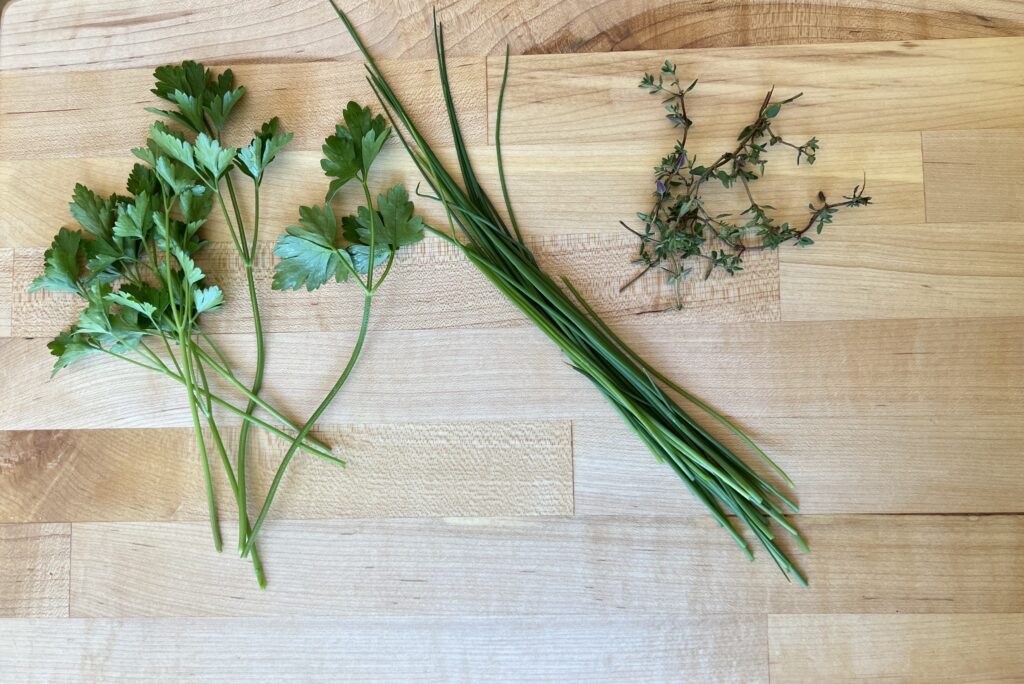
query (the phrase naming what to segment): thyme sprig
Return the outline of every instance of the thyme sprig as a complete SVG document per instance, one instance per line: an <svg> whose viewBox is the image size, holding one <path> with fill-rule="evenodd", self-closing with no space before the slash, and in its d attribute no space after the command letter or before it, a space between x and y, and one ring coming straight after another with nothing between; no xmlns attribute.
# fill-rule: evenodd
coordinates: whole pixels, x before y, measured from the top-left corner
<svg viewBox="0 0 1024 684"><path fill-rule="evenodd" d="M830 202L822 191L808 207L811 216L803 229L779 222L773 214L775 206L755 200L750 184L764 176L768 151L777 145L795 150L797 166L803 161L813 166L821 143L815 136L800 145L787 140L772 127L783 108L801 97L802 93L780 100L773 100L774 88L769 90L759 105L754 121L740 130L735 148L722 154L709 165L701 165L686 149L689 132L693 124L686 111L686 96L698 85L696 79L683 89L676 73L676 65L666 59L658 75L644 74L639 87L662 99L668 121L683 131L673 150L654 170L654 199L651 210L636 214L643 227L639 232L622 221L622 226L639 237L639 252L635 262L643 268L621 287L625 290L650 272L664 272L674 287L676 308L682 308L681 282L694 268L694 261L704 261L703 276L706 281L717 269L733 276L743 270L744 256L747 252L775 249L788 242L804 248L815 242L807 233L813 229L819 235L839 210L867 205L872 199L864 195L866 183L862 183L840 201ZM737 216L727 213L710 214L700 193L708 181L720 183L725 189L741 186L750 205Z"/></svg>

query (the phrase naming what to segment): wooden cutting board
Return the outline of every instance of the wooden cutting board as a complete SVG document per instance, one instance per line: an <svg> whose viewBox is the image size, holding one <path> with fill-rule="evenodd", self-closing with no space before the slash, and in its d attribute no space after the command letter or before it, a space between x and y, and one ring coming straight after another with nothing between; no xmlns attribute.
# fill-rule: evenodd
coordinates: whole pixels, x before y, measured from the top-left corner
<svg viewBox="0 0 1024 684"><path fill-rule="evenodd" d="M187 409L177 387L114 363L90 360L51 379L45 341L75 317L73 301L25 291L55 230L71 221L66 205L76 180L104 192L119 191L149 122L151 65L180 56L167 46L121 61L73 58L90 45L70 33L63 63L41 51L38 61L5 23L0 47L0 499L0 615L27 620L0 622L0 665L53 672L104 648L133 673L215 671L217 654L278 640L286 651L319 652L298 665L283 651L267 671L288 675L339 665L325 650L399 679L419 671L387 654L427 659L436 677L665 678L832 681L851 673L923 679L977 675L1024 677L1019 645L1024 636L1024 459L1024 192L1024 39L1007 37L513 57L502 138L510 188L520 223L550 270L570 276L625 338L674 378L743 425L795 479L811 554L800 559L813 584L807 591L787 586L765 557L749 565L667 469L656 464L596 392L566 366L555 349L458 256L432 240L401 256L375 310L367 348L355 375L322 421L323 435L351 464L344 473L296 458L263 543L270 588L259 592L245 562L212 551ZM787 136L822 139L820 161L809 169L776 152L757 194L796 219L819 190L838 197L866 177L875 205L841 214L814 247L762 255L739 277L687 282L685 311L658 312L672 302L668 287L651 279L621 294L634 244L618 225L646 204L652 169L676 135L635 83L667 58L701 82L692 99L692 149L704 157L728 146L773 83L778 94L805 93L778 121ZM308 415L339 372L358 328L358 293L341 285L307 293L270 293L272 239L325 192L318 147L349 99L371 102L360 63L332 28L329 51L317 41L310 60L274 49L230 61L248 94L233 128L240 142L255 123L276 114L297 134L263 186L265 234L257 263L268 339L267 397L297 416ZM496 188L493 124L502 59L462 52L450 69L469 143L489 187ZM253 344L238 272L223 226L213 221L205 266L233 302L209 324L243 369ZM448 154L433 62L420 50L381 65ZM264 490L283 445L260 438L250 485ZM417 182L397 145L388 145L377 182ZM724 210L738 208L740 197L719 191L707 197ZM134 659L153 642L168 646L146 663ZM422 200L430 221L444 223L437 209ZM356 198L345 193L336 204L348 212Z"/></svg>

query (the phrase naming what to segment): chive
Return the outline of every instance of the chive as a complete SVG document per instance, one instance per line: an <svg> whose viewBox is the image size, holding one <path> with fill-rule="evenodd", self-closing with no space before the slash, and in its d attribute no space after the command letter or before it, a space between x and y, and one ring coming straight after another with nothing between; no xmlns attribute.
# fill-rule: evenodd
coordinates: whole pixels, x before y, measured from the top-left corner
<svg viewBox="0 0 1024 684"><path fill-rule="evenodd" d="M704 429L656 384L660 382L733 432L789 485L793 485L785 473L732 422L661 374L620 339L567 280L562 279L568 294L540 267L522 237L511 204L501 156L501 116L508 79L509 51L506 55L498 106L495 135L500 187L512 227L511 231L481 186L472 167L451 93L442 26L434 16L434 38L442 91L462 182L458 182L439 160L378 67L346 14L331 0L331 4L365 58L369 82L409 154L449 217L451 233L432 231L457 246L478 269L564 352L573 368L589 378L658 460L667 463L747 555L751 555L746 542L723 511L727 509L759 540L785 576L806 586L806 580L778 544L769 527L774 521L806 550L806 543L781 512L780 504L796 510L794 504Z"/></svg>

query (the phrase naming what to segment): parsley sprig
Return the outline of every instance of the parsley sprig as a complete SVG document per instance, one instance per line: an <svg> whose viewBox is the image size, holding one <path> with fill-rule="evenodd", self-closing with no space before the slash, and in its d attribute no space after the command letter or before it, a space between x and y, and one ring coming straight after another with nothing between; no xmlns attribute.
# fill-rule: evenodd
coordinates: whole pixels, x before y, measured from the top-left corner
<svg viewBox="0 0 1024 684"><path fill-rule="evenodd" d="M324 141L321 167L331 180L324 204L300 208L299 224L288 227L278 240L275 252L280 259L275 268L273 288L277 290L317 289L332 279L339 283L351 279L363 290L364 300L359 332L345 367L333 386L302 428L279 465L249 539L248 549L252 549L255 539L265 520L284 474L297 448L342 388L355 366L366 339L373 297L391 273L397 252L402 248L421 240L429 228L415 212L404 185L398 183L372 199L369 183L370 170L392 130L383 117L353 101L343 111L344 123L337 125L335 133ZM357 208L356 213L338 219L330 203L339 190L353 180L360 184L365 203Z"/></svg>
<svg viewBox="0 0 1024 684"><path fill-rule="evenodd" d="M198 266L195 258L207 243L201 234L215 204L219 205L244 262L257 332L257 349L263 349L252 271L252 258L258 235L258 190L266 168L292 136L280 132L276 118L263 126L242 150L221 145L219 131L245 89L235 87L229 70L216 78L200 65L187 61L179 66L157 68L157 94L175 103L178 109L159 112L195 135L178 132L159 122L152 124L146 145L132 151L138 159L128 178L125 193L103 197L83 185L76 185L69 208L80 229L61 228L44 256L44 270L29 289L74 294L86 303L75 324L47 345L56 358L54 372L92 356L105 354L168 377L184 386L198 446L215 547L222 547L206 439L201 428L204 419L245 525L240 528L240 546L245 547L249 532L244 485L244 439L240 437L237 473L230 462L214 413L214 405L240 416L244 435L253 424L291 442L298 429L280 412L258 396L262 360L251 388L238 379L226 358L202 326L203 318L223 307L224 293ZM230 175L234 167L253 180L257 208L251 236L245 231ZM244 410L211 390L207 370L223 378L249 402ZM296 447L342 466L323 444L303 433ZM253 414L257 406L293 431L292 435ZM257 552L251 557L260 586L266 583ZM230 219L221 187L228 189L236 220Z"/></svg>
<svg viewBox="0 0 1024 684"><path fill-rule="evenodd" d="M243 263L253 320L256 349L255 369L250 391L257 396L262 386L265 366L264 335L253 271L254 252L258 244L260 211L260 188L265 170L292 138L292 134L283 132L278 118L274 117L256 132L248 145L239 149L220 147L219 138L233 109L245 94L245 86L236 86L233 72L229 69L217 75L199 63L186 61L181 64L161 67L155 70L156 86L151 92L175 106L171 109L148 108L151 112L174 121L196 136L190 155L188 141L172 146L172 156L180 149L183 157L191 157L210 173L202 179L216 198L236 250ZM230 171L233 166L250 179L253 185L254 211L251 236L247 231ZM247 501L246 459L249 425L243 422L239 436L236 459L240 501ZM239 551L245 548L249 525L247 507L243 505L239 511ZM232 207L233 222L220 188L222 178ZM252 416L257 404L250 398L245 412Z"/></svg>
<svg viewBox="0 0 1024 684"><path fill-rule="evenodd" d="M707 279L718 269L732 276L743 270L743 257L748 252L776 249L787 242L804 248L815 242L807 233L814 229L818 235L840 209L868 205L872 199L864 195L865 183L859 185L841 201L829 202L822 191L809 206L810 218L803 227L778 222L772 214L776 207L755 200L750 184L764 176L768 151L777 145L795 150L797 166L803 161L813 166L821 143L815 136L800 145L789 141L773 130L773 123L784 107L801 97L802 93L780 100L773 100L774 89L769 90L759 106L755 120L740 131L735 148L722 154L710 165L701 165L686 150L687 137L694 122L686 115L686 97L697 85L696 79L683 89L676 74L676 65L666 59L657 76L645 74L638 86L655 96L662 96L667 120L684 131L672 150L655 169L654 203L650 211L637 213L637 217L643 224L642 233L621 222L622 226L640 238L639 253L635 261L644 268L620 289L625 290L647 274L659 271L666 273L675 290L676 308L682 308L681 282L694 268L688 264L704 260L703 278ZM736 217L724 212L712 215L704 204L701 191L708 181L719 183L725 188L741 185L750 204Z"/></svg>

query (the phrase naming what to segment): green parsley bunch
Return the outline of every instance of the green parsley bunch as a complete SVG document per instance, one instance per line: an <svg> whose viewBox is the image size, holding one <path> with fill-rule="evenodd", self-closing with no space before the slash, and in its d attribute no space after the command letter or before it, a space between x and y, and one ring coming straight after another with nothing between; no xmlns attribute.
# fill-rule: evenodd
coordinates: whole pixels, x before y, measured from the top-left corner
<svg viewBox="0 0 1024 684"><path fill-rule="evenodd" d="M279 152L292 138L292 134L281 132L279 120L275 116L257 131L248 146L234 151L230 148L224 149L218 163L231 163L252 182L254 203L251 236L246 228L231 175L223 173L223 180L233 211L234 222L220 189L220 175L212 188L236 250L243 264L252 314L255 339L255 369L250 391L257 396L262 386L265 364L264 336L253 272L254 254L258 242L260 215L260 188L265 170ZM229 68L217 76L197 62L185 61L179 66L164 66L155 71L156 84L151 93L175 105L177 109L150 108L146 111L171 119L196 136L196 146L217 141L234 107L245 94L244 86L235 86L233 73ZM240 502L247 501L246 457L249 425L243 422L239 436L236 462ZM249 525L247 507L241 504L239 512L239 551L245 548ZM250 399L245 412L252 416L257 403Z"/></svg>
<svg viewBox="0 0 1024 684"><path fill-rule="evenodd" d="M207 449L201 419L205 420L239 508L241 548L250 548L244 479L245 436L251 423L291 441L292 436L254 415L256 405L295 432L299 429L258 396L262 364L262 337L252 272L252 258L258 232L258 192L265 170L292 136L281 132L277 118L263 125L244 149L221 146L218 136L230 112L245 91L234 87L230 70L215 78L209 70L193 62L156 69L156 94L178 106L172 111L154 110L195 134L193 138L154 122L145 146L132 151L141 162L134 165L126 185L127 195L114 194L104 198L83 185L76 186L69 209L82 229L61 228L44 257L44 273L34 280L29 289L75 294L86 303L76 323L48 344L56 358L54 373L89 356L107 355L164 375L184 386L200 454L213 537L218 552L222 546ZM195 256L208 243L200 235L216 203L220 207L246 269L259 350L257 377L251 388L241 382L202 325L203 316L215 313L224 304L224 292L196 265ZM236 168L253 182L257 205L251 237L245 229L229 173ZM232 466L215 420L214 404L242 418L237 469ZM244 410L210 390L207 369L226 379L249 403ZM335 463L341 463L325 446L303 434L296 447ZM257 553L251 557L260 585L266 584ZM227 187L236 221L230 219L222 187Z"/></svg>

